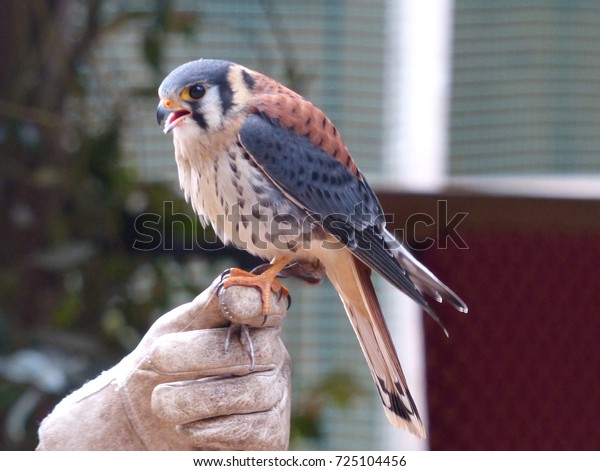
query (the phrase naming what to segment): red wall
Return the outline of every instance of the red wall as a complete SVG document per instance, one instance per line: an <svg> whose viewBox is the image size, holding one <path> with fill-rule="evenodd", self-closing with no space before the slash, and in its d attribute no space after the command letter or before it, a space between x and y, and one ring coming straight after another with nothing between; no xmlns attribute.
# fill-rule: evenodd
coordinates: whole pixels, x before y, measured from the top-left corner
<svg viewBox="0 0 600 471"><path fill-rule="evenodd" d="M430 445L433 450L600 450L600 294L600 236L569 233L546 233L539 231L480 230L460 232L469 249L430 250L416 254L468 303L470 311L466 316L443 306L437 311L451 334L448 340L433 322L425 320L426 331Z"/></svg>

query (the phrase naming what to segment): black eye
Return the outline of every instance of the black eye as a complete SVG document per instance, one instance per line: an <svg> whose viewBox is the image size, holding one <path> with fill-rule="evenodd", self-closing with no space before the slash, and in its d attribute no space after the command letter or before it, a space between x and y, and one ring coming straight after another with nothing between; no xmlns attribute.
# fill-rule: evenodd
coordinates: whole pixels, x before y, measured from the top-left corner
<svg viewBox="0 0 600 471"><path fill-rule="evenodd" d="M199 84L198 84L191 86L188 91L189 96L191 99L198 100L202 98L206 93L206 89L203 85Z"/></svg>

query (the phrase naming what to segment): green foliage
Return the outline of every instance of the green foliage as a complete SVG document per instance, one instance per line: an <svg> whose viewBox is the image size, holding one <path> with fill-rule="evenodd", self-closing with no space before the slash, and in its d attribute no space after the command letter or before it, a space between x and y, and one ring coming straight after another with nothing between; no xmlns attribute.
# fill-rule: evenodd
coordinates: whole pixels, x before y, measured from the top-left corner
<svg viewBox="0 0 600 471"><path fill-rule="evenodd" d="M304 394L299 402L292 411L291 448L303 448L304 443L311 440L318 440L322 436L325 411L328 407L345 408L350 408L355 400L364 392L352 375L346 372L334 371L327 374Z"/></svg>
<svg viewBox="0 0 600 471"><path fill-rule="evenodd" d="M145 60L152 68L156 72L162 72L163 54L163 49L162 45L165 43L167 35L171 33L182 34L186 36L191 37L199 26L200 18L195 14L188 12L179 12L172 9L172 0L157 0L154 14L150 25L147 29L143 39L143 51Z"/></svg>
<svg viewBox="0 0 600 471"><path fill-rule="evenodd" d="M117 99L102 121L86 111L90 104L89 76L95 72L90 56L104 34L138 20L149 26L141 30L140 52L159 75L165 34L176 32L191 35L198 19L174 13L168 1L158 1L152 12L103 11L101 1L79 2L72 1L40 2L33 0L6 4L0 26L12 44L0 75L0 226L3 232L0 247L0 355L7 360L9 352L38 350L60 352L59 371L66 373L68 381L52 400L37 402L37 410L29 410L21 417L11 417L17 401L39 387L25 378L19 386L8 378L0 379L0 423L9 419L27 428L28 436L14 437L6 427L0 448L30 448L35 445L36 422L31 417L44 414L67 390L119 359L134 346L155 316L173 306L172 263L185 263L184 259L132 250L133 221L140 211L161 214L163 201L177 201L178 211L192 213L169 186L155 184L142 184L131 169L123 165L120 147L123 106ZM83 359L82 367L73 374L64 355L73 355ZM190 290L190 298L205 286L176 286L177 290ZM132 207L131 198L141 199L145 204Z"/></svg>

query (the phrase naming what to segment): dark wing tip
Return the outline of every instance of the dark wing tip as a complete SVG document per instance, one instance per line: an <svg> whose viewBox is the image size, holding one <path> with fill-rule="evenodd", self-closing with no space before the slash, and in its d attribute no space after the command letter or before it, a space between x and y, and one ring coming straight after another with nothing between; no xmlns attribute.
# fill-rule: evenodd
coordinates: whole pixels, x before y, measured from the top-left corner
<svg viewBox="0 0 600 471"><path fill-rule="evenodd" d="M442 329L445 335L445 336L449 338L449 333L437 314L436 313L430 306L426 301L425 304L421 304L423 308L427 313Z"/></svg>
<svg viewBox="0 0 600 471"><path fill-rule="evenodd" d="M457 295L449 288L444 285L446 289L444 293L441 294L441 297L449 303L458 311L464 313L468 313L468 307L466 303Z"/></svg>

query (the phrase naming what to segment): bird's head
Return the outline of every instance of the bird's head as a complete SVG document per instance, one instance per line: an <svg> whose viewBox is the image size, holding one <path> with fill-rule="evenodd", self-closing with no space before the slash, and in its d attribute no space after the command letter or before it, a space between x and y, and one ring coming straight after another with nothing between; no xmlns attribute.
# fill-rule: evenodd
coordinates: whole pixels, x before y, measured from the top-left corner
<svg viewBox="0 0 600 471"><path fill-rule="evenodd" d="M164 126L164 132L168 133L177 128L188 129L194 127L202 132L211 132L223 126L227 118L235 114L246 105L250 94L248 87L248 70L236 64L221 60L201 59L183 64L172 71L163 81L158 91L160 101L157 111L157 120L159 124Z"/></svg>

